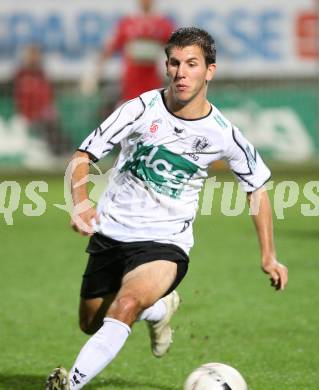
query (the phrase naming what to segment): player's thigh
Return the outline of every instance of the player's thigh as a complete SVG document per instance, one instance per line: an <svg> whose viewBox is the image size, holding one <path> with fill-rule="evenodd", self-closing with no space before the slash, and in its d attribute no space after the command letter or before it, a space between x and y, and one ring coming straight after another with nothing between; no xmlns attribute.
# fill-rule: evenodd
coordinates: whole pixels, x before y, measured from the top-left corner
<svg viewBox="0 0 319 390"><path fill-rule="evenodd" d="M155 260L138 266L123 277L122 284L119 292L116 298L123 296L130 295L136 297L143 308L151 306L167 292L175 281L177 274L177 266L176 262L165 260Z"/></svg>
<svg viewBox="0 0 319 390"><path fill-rule="evenodd" d="M116 293L111 293L103 297L93 298L88 299L84 298L80 298L79 311L79 321L81 329L86 333L92 334L98 330L102 325L105 314L112 303L115 297Z"/></svg>

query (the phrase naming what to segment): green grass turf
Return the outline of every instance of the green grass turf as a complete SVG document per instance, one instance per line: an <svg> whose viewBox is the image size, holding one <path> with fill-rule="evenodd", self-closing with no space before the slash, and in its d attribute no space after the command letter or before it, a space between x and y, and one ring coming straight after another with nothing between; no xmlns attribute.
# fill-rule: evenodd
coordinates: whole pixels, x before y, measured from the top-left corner
<svg viewBox="0 0 319 390"><path fill-rule="evenodd" d="M226 217L220 213L220 192L216 191L211 216L198 216L195 225L195 246L191 253L190 271L179 289L184 303L173 320L176 329L172 350L160 361L151 355L145 323L137 324L123 350L107 369L89 385L87 389L179 390L188 374L199 365L210 361L225 362L238 368L246 378L251 390L313 390L319 388L318 293L318 217L303 217L299 205L306 200L301 196L297 205L286 211L284 220L275 220L276 241L279 258L290 267L290 282L286 292L278 293L271 289L266 275L260 272L258 247L252 223L247 213L237 217ZM11 390L43 389L44 379L51 369L60 364L69 368L86 338L77 327L78 293L82 272L86 262L85 248L87 240L69 230L67 214L53 207L53 203L63 203L63 180L59 178L48 178L49 192L42 195L47 203L47 211L41 217L26 217L22 211L22 204L31 202L21 197L19 209L13 214L14 226L6 226L0 215L1 251L0 389ZM18 179L23 191L31 178ZM313 176L298 177L301 186ZM283 176L275 179L296 179Z"/></svg>

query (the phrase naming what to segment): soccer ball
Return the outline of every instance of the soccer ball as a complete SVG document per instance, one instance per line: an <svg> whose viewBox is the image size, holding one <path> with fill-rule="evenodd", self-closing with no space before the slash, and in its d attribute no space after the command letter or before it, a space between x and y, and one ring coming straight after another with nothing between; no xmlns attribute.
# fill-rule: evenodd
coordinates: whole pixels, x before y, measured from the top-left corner
<svg viewBox="0 0 319 390"><path fill-rule="evenodd" d="M220 363L208 363L199 367L192 372L188 377L184 385L184 390L248 390L247 384L241 374L234 368L228 365Z"/></svg>

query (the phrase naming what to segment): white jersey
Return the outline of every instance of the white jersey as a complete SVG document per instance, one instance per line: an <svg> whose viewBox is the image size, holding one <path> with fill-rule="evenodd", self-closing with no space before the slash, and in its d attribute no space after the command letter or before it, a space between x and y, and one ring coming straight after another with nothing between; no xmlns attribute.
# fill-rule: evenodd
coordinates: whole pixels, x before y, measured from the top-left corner
<svg viewBox="0 0 319 390"><path fill-rule="evenodd" d="M150 240L178 245L188 254L193 244L192 224L197 211L199 194L211 163L216 160L225 159L246 192L254 191L263 185L270 177L270 172L254 148L231 122L225 118L215 106L211 105L211 111L204 117L194 120L187 120L176 116L167 109L162 90L152 90L122 105L109 117L82 143L79 150L88 152L98 160L108 154L117 143L121 143L121 151L115 164L110 182L99 201L97 209L101 220L96 227L97 232L117 240L126 242Z"/></svg>

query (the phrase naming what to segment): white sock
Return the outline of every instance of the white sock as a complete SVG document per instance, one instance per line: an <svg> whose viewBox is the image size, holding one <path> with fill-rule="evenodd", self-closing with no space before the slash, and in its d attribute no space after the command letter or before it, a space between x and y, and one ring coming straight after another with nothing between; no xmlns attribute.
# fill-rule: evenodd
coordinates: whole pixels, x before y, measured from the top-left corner
<svg viewBox="0 0 319 390"><path fill-rule="evenodd" d="M72 390L76 390L80 389L106 367L118 353L124 344L131 331L130 327L126 324L115 319L106 317L103 325L86 343L81 350L70 372L70 387Z"/></svg>
<svg viewBox="0 0 319 390"><path fill-rule="evenodd" d="M152 322L156 322L159 321L165 316L167 309L165 304L163 300L161 299L157 301L153 304L153 305L141 312L136 321L145 320Z"/></svg>

